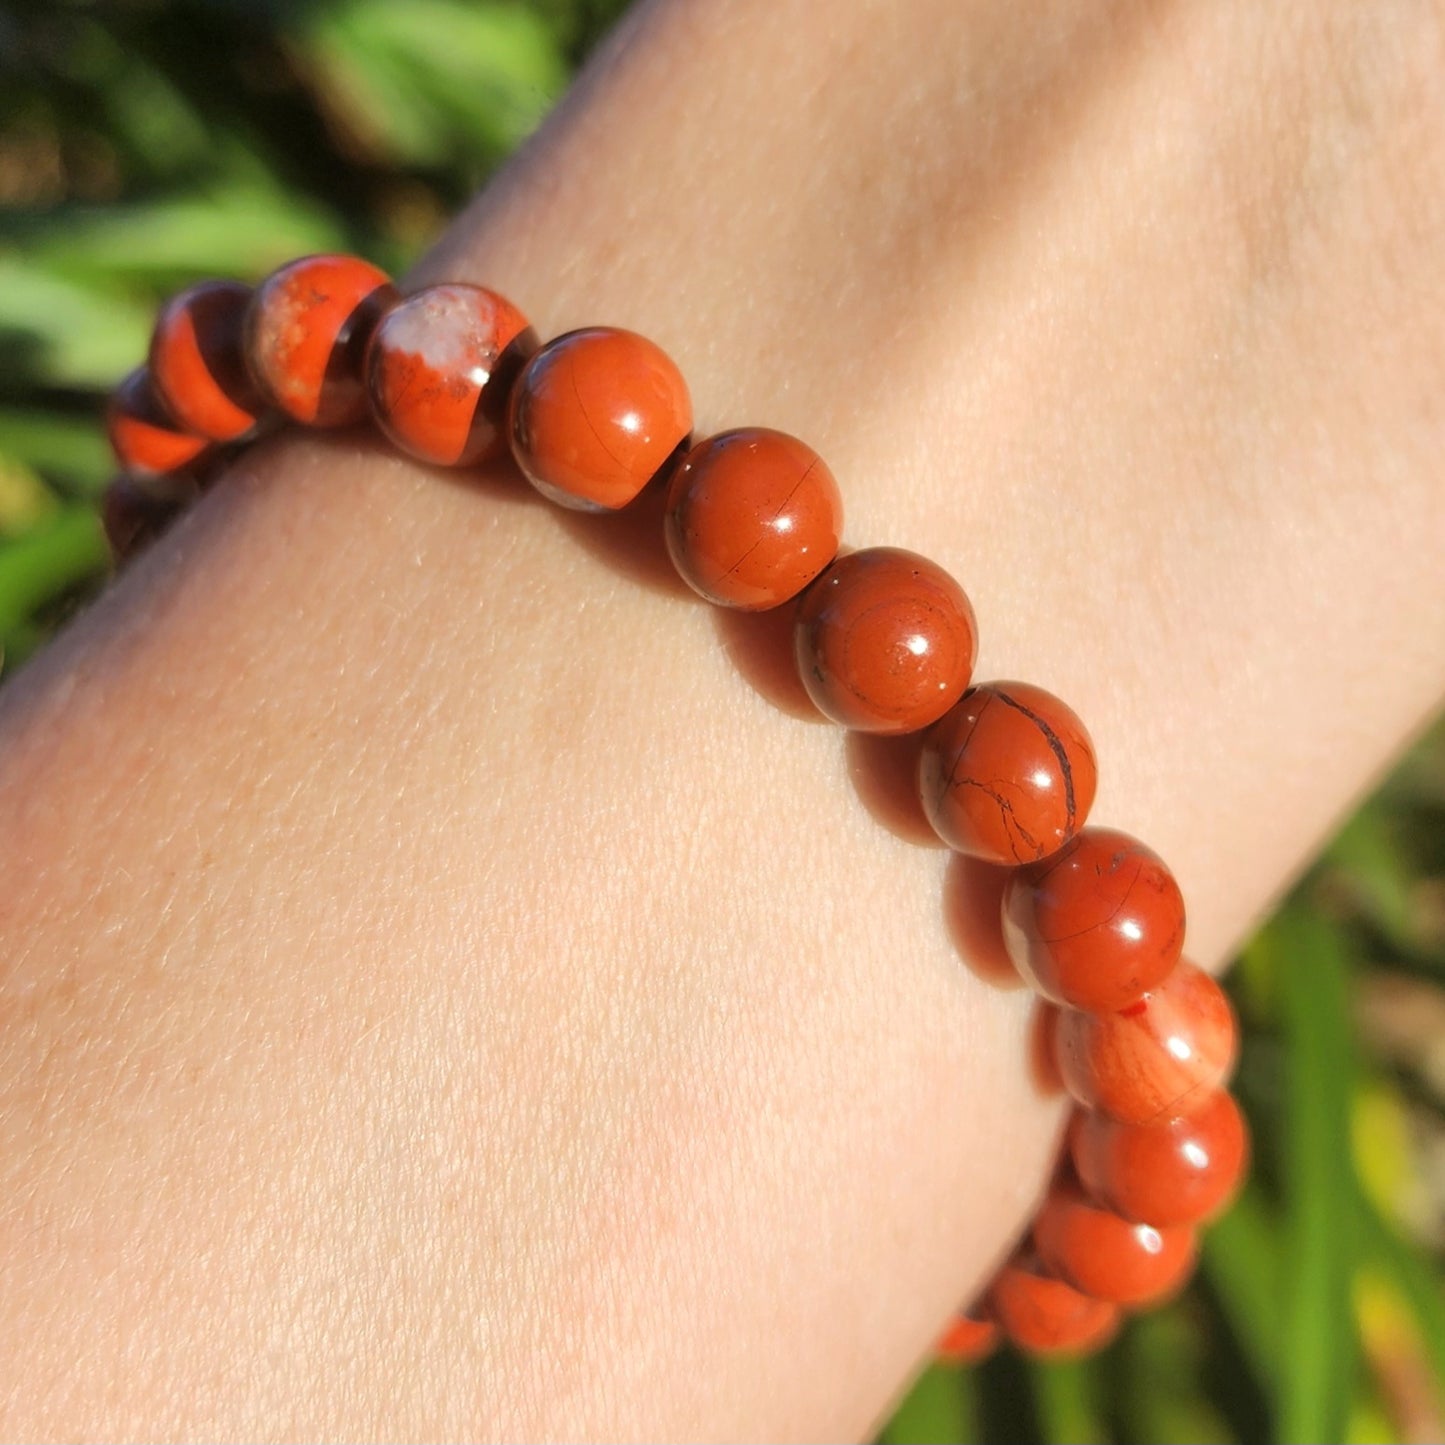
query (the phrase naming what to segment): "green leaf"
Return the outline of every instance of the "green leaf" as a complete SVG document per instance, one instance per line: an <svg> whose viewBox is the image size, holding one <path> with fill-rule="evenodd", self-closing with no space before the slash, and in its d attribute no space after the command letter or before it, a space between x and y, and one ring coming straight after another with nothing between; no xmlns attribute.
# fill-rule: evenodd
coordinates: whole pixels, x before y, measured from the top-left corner
<svg viewBox="0 0 1445 1445"><path fill-rule="evenodd" d="M1283 988L1284 1019L1288 1048L1282 1167L1285 1198L1285 1286L1281 1323L1278 1428L1280 1441L1311 1445L1344 1438L1351 1409L1355 1348L1350 1289L1358 1247L1353 1222L1357 1189L1350 1160L1350 1103L1355 1073L1345 946L1336 930L1316 915L1288 905L1250 947L1273 952Z"/></svg>
<svg viewBox="0 0 1445 1445"><path fill-rule="evenodd" d="M920 1375L879 1438L886 1445L960 1445L974 1438L974 1389L970 1372L934 1365Z"/></svg>
<svg viewBox="0 0 1445 1445"><path fill-rule="evenodd" d="M93 509L74 505L56 513L19 538L0 546L0 633L7 634L27 623L35 610L77 584L97 575L106 565L108 554L100 523Z"/></svg>
<svg viewBox="0 0 1445 1445"><path fill-rule="evenodd" d="M51 479L61 479L90 496L97 493L111 466L111 458L98 410L93 417L81 417L36 409L0 408L0 458L10 458Z"/></svg>

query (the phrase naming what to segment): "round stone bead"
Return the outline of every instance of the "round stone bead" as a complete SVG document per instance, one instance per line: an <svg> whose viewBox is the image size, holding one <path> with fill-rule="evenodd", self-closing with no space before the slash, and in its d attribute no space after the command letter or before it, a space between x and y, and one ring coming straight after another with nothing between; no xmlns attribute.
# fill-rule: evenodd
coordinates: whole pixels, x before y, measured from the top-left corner
<svg viewBox="0 0 1445 1445"><path fill-rule="evenodd" d="M140 367L128 374L112 394L107 409L107 433L121 471L134 478L161 478L194 462L209 447L206 439L181 428L165 413L155 395L148 367Z"/></svg>
<svg viewBox="0 0 1445 1445"><path fill-rule="evenodd" d="M1100 1202L1128 1218L1162 1228L1203 1222L1221 1211L1231 1199L1242 1176L1248 1156L1247 1133L1240 1111L1227 1091L1211 1094L1195 1112L1140 1125L1125 1124L1099 1113L1080 1112L1071 1128L1070 1147L1075 1170L1086 1191Z"/></svg>
<svg viewBox="0 0 1445 1445"><path fill-rule="evenodd" d="M968 1364L978 1362L992 1353L996 1346L998 1337L997 1327L992 1321L960 1313L953 1318L936 1344L935 1353L941 1361L954 1364Z"/></svg>
<svg viewBox="0 0 1445 1445"><path fill-rule="evenodd" d="M883 734L908 733L930 725L956 703L967 688L976 655L976 626L970 602L957 582L933 562L903 549L880 547L851 553L837 559L805 593L799 606L794 635L797 666L808 693L821 712L850 729Z"/></svg>
<svg viewBox="0 0 1445 1445"><path fill-rule="evenodd" d="M527 356L536 349L536 338L522 313L503 297L485 288L457 283L427 287L393 305L377 323L366 355L366 380L371 411L381 429L399 449L424 461L444 466L471 465L500 451L508 393Z"/></svg>
<svg viewBox="0 0 1445 1445"><path fill-rule="evenodd" d="M786 434L764 428L743 428L707 438L690 451L670 482L665 511L665 536L669 552L680 575L695 590L714 603L751 611L774 608L800 593L836 557L842 526L842 499L832 472L809 446Z"/></svg>
<svg viewBox="0 0 1445 1445"><path fill-rule="evenodd" d="M249 370L266 400L300 423L321 428L345 426L362 420L367 412L362 361L375 323L397 295L386 274L360 258L340 255L314 255L293 261L273 273L256 289L244 321L245 352Z"/></svg>
<svg viewBox="0 0 1445 1445"><path fill-rule="evenodd" d="M1237 1028L1230 1002L1218 984L1205 972L1182 960L1166 978L1130 1006L1116 1013L1062 1012L1054 1025L1054 1054L1060 1076L1075 1100L1125 1123L1144 1124L1165 1114L1185 1114L1228 1081L1237 1053Z"/></svg>
<svg viewBox="0 0 1445 1445"><path fill-rule="evenodd" d="M1054 856L1016 870L1005 885L1002 901L1003 938L1010 958L1036 990L1052 1001L1085 1011L1112 1012L1124 1009L1162 981L1180 959L1185 929L1184 905L1178 885L1163 861L1142 843L1119 831L1087 827Z"/></svg>
<svg viewBox="0 0 1445 1445"><path fill-rule="evenodd" d="M692 431L692 406L686 383L672 360L650 340L624 329L596 327L573 331L548 342L528 362L511 394L509 431L513 455L526 478L549 499L576 510L607 511L625 507L663 469Z"/></svg>
<svg viewBox="0 0 1445 1445"><path fill-rule="evenodd" d="M1100 1300L1134 1307L1164 1299L1180 1289L1192 1271L1196 1250L1195 1231L1188 1227L1158 1228L1129 1220L1089 1200L1075 1182L1068 1180L1056 1184L1032 1224L1032 1238L1040 1259L1048 1270L1083 1293Z"/></svg>
<svg viewBox="0 0 1445 1445"><path fill-rule="evenodd" d="M254 427L264 402L245 364L242 323L253 292L249 286L220 280L194 286L172 297L160 311L150 342L149 365L156 395L167 412L186 430L221 443L239 439Z"/></svg>
<svg viewBox="0 0 1445 1445"><path fill-rule="evenodd" d="M920 791L924 809L936 832L951 848L992 863L1019 864L1034 862L1056 852L1083 826L1095 795L1097 772L1093 745L1081 721L1062 701L1040 688L1025 683L1001 682L974 686L931 730L920 757Z"/></svg>
<svg viewBox="0 0 1445 1445"><path fill-rule="evenodd" d="M1084 1295L1069 1285L1042 1272L1034 1260L1024 1258L1008 1263L995 1277L988 1296L988 1310L1006 1337L1019 1348L1039 1356L1088 1354L1108 1344L1117 1327L1119 1315L1116 1305Z"/></svg>

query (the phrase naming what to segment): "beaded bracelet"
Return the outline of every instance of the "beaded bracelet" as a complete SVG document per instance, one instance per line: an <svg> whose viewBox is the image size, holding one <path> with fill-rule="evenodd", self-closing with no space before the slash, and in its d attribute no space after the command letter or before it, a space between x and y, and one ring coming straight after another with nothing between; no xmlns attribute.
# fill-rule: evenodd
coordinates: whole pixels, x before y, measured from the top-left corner
<svg viewBox="0 0 1445 1445"><path fill-rule="evenodd" d="M1026 1239L972 1308L958 1312L938 1347L951 1360L982 1359L1000 1336L1035 1355L1086 1353L1111 1339L1122 1311L1165 1299L1182 1287L1196 1258L1196 1226L1225 1207L1246 1169L1248 1136L1227 1084L1238 1036L1227 998L1208 975L1183 959L1184 904L1173 875L1153 851L1123 832L1085 826L1097 784L1094 750L1082 722L1059 698L1023 682L970 683L976 651L975 615L961 586L926 557L886 546L840 553L842 498L827 464L803 442L772 429L740 428L693 443L691 398L678 368L648 339L615 327L576 330L540 346L524 315L497 293L464 283L429 286L403 299L385 274L358 258L314 255L283 266L254 290L234 282L208 282L176 295L159 313L147 364L124 379L110 402L108 432L122 471L105 496L104 522L118 560L158 533L238 445L281 419L326 429L371 420L401 451L428 463L465 468L510 450L524 476L549 499L576 510L611 511L628 505L650 484L665 488L665 545L680 576L711 603L754 612L794 603L794 648L800 679L819 711L851 730L897 735L925 730L917 779L924 812L949 848L1010 869L1002 900L1003 941L1011 961L1039 996L1046 1050L1076 1104L1062 1159Z"/></svg>

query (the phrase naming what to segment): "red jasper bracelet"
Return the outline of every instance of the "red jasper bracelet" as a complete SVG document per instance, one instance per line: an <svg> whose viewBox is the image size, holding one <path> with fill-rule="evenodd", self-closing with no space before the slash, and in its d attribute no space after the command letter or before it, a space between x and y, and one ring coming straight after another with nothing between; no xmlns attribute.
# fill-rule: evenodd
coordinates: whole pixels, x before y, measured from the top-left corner
<svg viewBox="0 0 1445 1445"><path fill-rule="evenodd" d="M690 394L675 364L649 340L617 328L578 329L541 346L522 313L494 292L467 284L433 285L403 298L379 270L356 258L318 255L285 265L254 290L224 281L189 288L161 309L146 365L122 381L109 406L109 433L122 473L106 494L104 521L118 559L158 533L236 445L283 417L313 428L372 421L401 451L435 465L470 466L510 450L521 472L544 495L567 507L604 512L627 506L650 483L666 487L664 541L679 575L709 602L753 612L793 603L798 674L818 709L847 728L881 734L926 733L917 777L923 809L942 840L956 851L1009 868L1001 919L1007 955L1040 996L1049 1051L1076 1106L1061 1164L1025 1241L972 1310L959 1313L938 1346L946 1358L977 1360L1002 1336L1034 1354L1081 1353L1108 1342L1123 1310L1164 1299L1181 1288L1196 1258L1196 1226L1224 1209L1245 1171L1249 1144L1241 1114L1225 1087L1238 1048L1235 1020L1219 985L1181 957L1186 913L1177 883L1159 856L1125 833L1085 826L1096 789L1096 757L1085 726L1061 700L1028 683L970 684L978 638L970 600L949 574L919 555L886 546L839 553L843 512L838 485L823 460L800 440L765 428L742 428L693 442Z"/></svg>

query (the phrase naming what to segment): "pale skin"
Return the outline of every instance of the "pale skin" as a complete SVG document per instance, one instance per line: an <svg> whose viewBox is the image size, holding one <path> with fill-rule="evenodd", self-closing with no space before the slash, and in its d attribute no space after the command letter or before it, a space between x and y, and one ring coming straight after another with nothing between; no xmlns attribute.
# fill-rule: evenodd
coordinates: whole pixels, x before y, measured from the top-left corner
<svg viewBox="0 0 1445 1445"><path fill-rule="evenodd" d="M854 778L881 758L776 702L765 648L679 589L625 523L564 517L507 471L460 482L344 439L259 448L0 700L0 926L0 1432L3 1436L862 1438L885 1413L952 1308L971 1298L1018 1235L1045 1180L1063 1110L1028 1067L1029 996L993 978L978 909L944 901L958 874ZM1143 836L1173 864L1190 904L1190 954L1217 967L1350 804L1438 704L1445 681L1445 89L1445 12L1438 3L1132 4L672 0L639 8L535 143L448 233L417 278L483 281L515 299L546 336L588 321L628 325L657 339L689 376L701 432L750 421L796 432L823 452L844 487L848 540L924 550L964 582L980 615L979 676L1029 678L1067 698L1090 725L1102 763L1095 818Z"/></svg>

